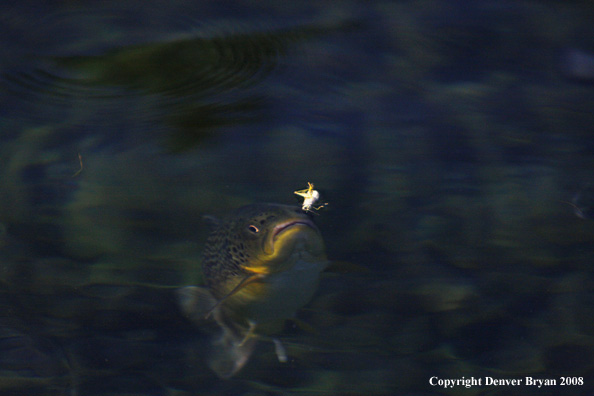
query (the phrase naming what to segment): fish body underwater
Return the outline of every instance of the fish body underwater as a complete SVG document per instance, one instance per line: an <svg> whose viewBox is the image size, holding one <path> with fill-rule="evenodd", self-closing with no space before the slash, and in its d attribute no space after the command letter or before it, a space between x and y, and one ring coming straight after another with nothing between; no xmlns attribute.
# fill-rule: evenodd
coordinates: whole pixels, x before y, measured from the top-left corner
<svg viewBox="0 0 594 396"><path fill-rule="evenodd" d="M285 320L290 318L311 299L318 286L320 274L328 265L323 240L319 231L308 214L304 213L300 207L274 204L252 204L240 208L226 219L217 222L205 246L202 267L205 287L189 286L178 290L182 310L188 317L198 323L203 323L207 319L216 321L220 330L212 344L212 350L208 359L209 366L222 378L229 378L235 374L247 363L257 340L277 331Z"/></svg>

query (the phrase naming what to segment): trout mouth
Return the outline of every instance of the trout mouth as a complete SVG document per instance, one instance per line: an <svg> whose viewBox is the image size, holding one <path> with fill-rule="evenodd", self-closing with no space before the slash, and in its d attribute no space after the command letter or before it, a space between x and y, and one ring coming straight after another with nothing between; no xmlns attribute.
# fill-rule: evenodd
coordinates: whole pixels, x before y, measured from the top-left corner
<svg viewBox="0 0 594 396"><path fill-rule="evenodd" d="M267 273L278 272L286 269L286 265L291 265L292 261L288 259L295 254L300 254L305 251L310 252L315 252L324 248L319 231L315 224L310 220L306 218L294 218L276 224L271 230L264 242L263 249L264 256L262 258L264 264L267 268Z"/></svg>
<svg viewBox="0 0 594 396"><path fill-rule="evenodd" d="M272 236L273 242L277 240L280 234L294 227L299 226L306 226L312 229L317 231L317 227L311 221L304 219L294 220L289 221L279 224L274 227Z"/></svg>
<svg viewBox="0 0 594 396"><path fill-rule="evenodd" d="M305 219L292 219L278 224L273 228L269 238L266 239L264 246L264 250L269 257L276 256L280 253L277 244L279 242L282 246L286 246L286 244L282 242L292 240L291 234L302 232L297 228L304 228L310 231L318 232L317 228L312 221ZM285 236L289 236L289 239L283 238Z"/></svg>

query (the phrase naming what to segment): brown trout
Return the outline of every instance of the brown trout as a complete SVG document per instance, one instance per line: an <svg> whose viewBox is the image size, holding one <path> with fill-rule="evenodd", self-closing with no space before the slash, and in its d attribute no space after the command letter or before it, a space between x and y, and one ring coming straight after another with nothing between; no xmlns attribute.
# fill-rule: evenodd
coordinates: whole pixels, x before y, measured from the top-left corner
<svg viewBox="0 0 594 396"><path fill-rule="evenodd" d="M215 321L221 330L213 342L208 364L221 378L229 378L239 371L248 361L257 339L277 330L284 320L293 317L298 309L306 305L317 289L320 274L328 264L321 234L309 216L298 207L273 204L254 204L239 208L228 218L217 223L205 246L202 267L206 287L190 286L180 289L178 293L183 311L190 318L199 323L207 318ZM281 343L275 339L277 351ZM283 361L286 357L279 355L279 360Z"/></svg>

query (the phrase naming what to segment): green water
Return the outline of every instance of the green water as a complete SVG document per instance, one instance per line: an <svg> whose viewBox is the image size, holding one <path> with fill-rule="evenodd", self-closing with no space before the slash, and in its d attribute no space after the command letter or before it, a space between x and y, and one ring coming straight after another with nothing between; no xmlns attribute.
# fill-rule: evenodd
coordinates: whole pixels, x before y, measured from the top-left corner
<svg viewBox="0 0 594 396"><path fill-rule="evenodd" d="M41 5L29 1L3 5L0 20L0 381L1 395L167 395L590 395L594 388L593 262L594 256L594 141L591 134L594 123L594 8L588 2L472 1L417 0L314 2L64 1ZM290 321L279 335L287 350L288 363L279 363L272 343L261 342L245 369L228 381L219 380L206 365L207 334L183 317L176 303L175 288L200 283L201 250L209 231L204 215L223 215L244 204L256 202L301 203L293 191L305 188L311 180L329 204L313 217L325 238L328 256L343 269L325 276L313 301L298 314L300 325ZM429 383L431 379L482 379L482 385L446 387ZM486 385L487 378L523 380L520 385ZM558 384L540 387L527 384L527 377L556 380ZM577 380L574 385L560 385L562 376Z"/></svg>

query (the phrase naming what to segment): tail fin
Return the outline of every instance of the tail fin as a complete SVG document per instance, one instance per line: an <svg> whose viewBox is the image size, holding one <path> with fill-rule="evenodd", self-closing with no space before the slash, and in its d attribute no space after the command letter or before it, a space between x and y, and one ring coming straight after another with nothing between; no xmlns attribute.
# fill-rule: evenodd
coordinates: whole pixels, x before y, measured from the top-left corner
<svg viewBox="0 0 594 396"><path fill-rule="evenodd" d="M177 290L177 296L183 312L186 316L197 324L202 326L211 323L217 323L216 335L211 345L208 360L208 365L221 378L228 379L237 373L248 361L254 349L256 338L252 336L251 331L235 326L232 321L227 322L220 309L220 305L207 289L195 286L189 286ZM213 313L212 318L209 313Z"/></svg>
<svg viewBox="0 0 594 396"><path fill-rule="evenodd" d="M222 325L222 333L220 337L213 342L211 353L209 357L208 363L212 370L220 377L224 379L228 379L237 373L248 361L254 349L257 340L253 337L239 337L230 329Z"/></svg>

